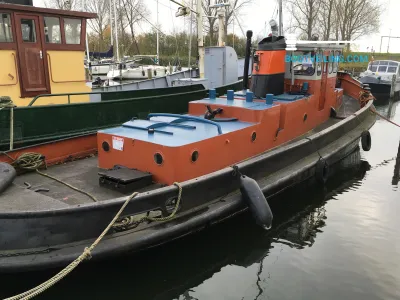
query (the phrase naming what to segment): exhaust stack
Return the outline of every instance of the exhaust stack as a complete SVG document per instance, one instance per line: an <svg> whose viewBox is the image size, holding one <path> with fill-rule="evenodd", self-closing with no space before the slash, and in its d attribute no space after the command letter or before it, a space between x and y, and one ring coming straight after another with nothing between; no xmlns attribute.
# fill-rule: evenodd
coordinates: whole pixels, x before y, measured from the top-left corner
<svg viewBox="0 0 400 300"><path fill-rule="evenodd" d="M249 67L251 51L251 39L253 35L253 33L250 29L246 34L247 38L246 46L245 61L244 67L243 82L243 90L248 90L249 88Z"/></svg>

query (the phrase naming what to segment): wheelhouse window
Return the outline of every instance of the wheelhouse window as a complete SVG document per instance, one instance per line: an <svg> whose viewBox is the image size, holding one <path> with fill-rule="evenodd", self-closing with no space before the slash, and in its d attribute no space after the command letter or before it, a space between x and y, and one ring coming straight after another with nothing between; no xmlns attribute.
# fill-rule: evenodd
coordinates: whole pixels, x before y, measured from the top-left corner
<svg viewBox="0 0 400 300"><path fill-rule="evenodd" d="M61 44L61 34L60 23L60 19L56 17L44 17L44 27L45 41L46 43L57 44Z"/></svg>
<svg viewBox="0 0 400 300"><path fill-rule="evenodd" d="M379 65L378 70L378 72L386 72L387 68L387 66L385 66Z"/></svg>
<svg viewBox="0 0 400 300"><path fill-rule="evenodd" d="M34 43L36 42L36 35L35 20L29 19L21 19L21 26L22 38L23 42Z"/></svg>
<svg viewBox="0 0 400 300"><path fill-rule="evenodd" d="M11 18L10 14L2 13L0 13L0 41L1 43L6 42L13 42L12 28L11 25Z"/></svg>
<svg viewBox="0 0 400 300"><path fill-rule="evenodd" d="M303 53L295 54L302 58L301 61L297 61L291 64L294 69L294 75L310 76L314 75L315 71L315 53L311 53L310 52L306 53Z"/></svg>
<svg viewBox="0 0 400 300"><path fill-rule="evenodd" d="M330 54L330 56L328 60L329 64L328 66L330 75L333 71L334 67L334 51L331 51Z"/></svg>
<svg viewBox="0 0 400 300"><path fill-rule="evenodd" d="M81 19L76 19L64 18L64 26L65 38L66 44L73 44L77 45L81 44Z"/></svg>
<svg viewBox="0 0 400 300"><path fill-rule="evenodd" d="M378 62L373 62L369 64L368 70L370 70L372 72L376 72L378 67Z"/></svg>

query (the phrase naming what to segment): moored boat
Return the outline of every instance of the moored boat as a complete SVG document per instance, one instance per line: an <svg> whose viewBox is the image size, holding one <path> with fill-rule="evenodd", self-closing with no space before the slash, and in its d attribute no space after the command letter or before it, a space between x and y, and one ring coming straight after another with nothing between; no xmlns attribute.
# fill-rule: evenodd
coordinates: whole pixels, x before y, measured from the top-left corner
<svg viewBox="0 0 400 300"><path fill-rule="evenodd" d="M370 88L372 93L376 99L375 104L378 105L388 103L390 98L395 98L399 97L400 89L400 70L398 61L382 60L376 60L370 62L366 71L360 74L360 80L363 84L367 84Z"/></svg>
<svg viewBox="0 0 400 300"><path fill-rule="evenodd" d="M0 157L1 161L13 164L21 173L0 196L0 272L25 271L65 265L80 255L101 233L123 204L127 204L122 216L92 253L93 260L146 249L186 235L234 216L249 207L258 221L262 219L259 213L268 206L267 201L255 203L261 199L256 190L269 196L314 176L322 185L329 177L329 166L341 160L357 148L361 139L365 151L371 146L368 131L376 119L370 110L373 106L371 93L363 89L362 84L347 74L337 72L337 64L321 62L311 66L307 63L302 67L285 62L286 46L283 39L268 38L261 42L255 56L251 91L238 92L229 91L226 96L218 97L212 89L208 98L190 102L187 115L159 113L149 114L145 120L133 119L120 126L99 131L98 135L90 134L9 152ZM299 54L317 50L320 55L329 56L335 51L341 51L342 46L335 44L309 44L296 47ZM49 170L25 174L26 169L35 169L45 162ZM10 172L1 178L5 181L14 173ZM246 180L250 180L254 189L249 190ZM252 192L257 193L257 200L252 197ZM66 186L61 183L67 183L76 189ZM85 196L76 191L86 191Z"/></svg>

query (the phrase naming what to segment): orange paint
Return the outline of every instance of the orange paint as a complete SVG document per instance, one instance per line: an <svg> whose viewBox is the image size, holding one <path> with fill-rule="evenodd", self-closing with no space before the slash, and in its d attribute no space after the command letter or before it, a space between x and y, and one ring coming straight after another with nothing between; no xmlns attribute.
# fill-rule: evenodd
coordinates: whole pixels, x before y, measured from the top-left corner
<svg viewBox="0 0 400 300"><path fill-rule="evenodd" d="M86 157L93 154L97 153L97 134L91 134L89 135L81 136L67 139L59 141L51 142L34 146L27 148L19 149L7 152L8 155L15 159L24 153L30 152L34 152L39 153L45 156L47 165L49 166L64 162L72 159L76 159ZM0 162L4 162L11 163L12 161L5 154L0 154Z"/></svg>
<svg viewBox="0 0 400 300"><path fill-rule="evenodd" d="M278 51L256 51L256 53L259 57L259 63L253 63L253 75L267 75L272 74L285 73L285 60L286 50L280 50Z"/></svg>

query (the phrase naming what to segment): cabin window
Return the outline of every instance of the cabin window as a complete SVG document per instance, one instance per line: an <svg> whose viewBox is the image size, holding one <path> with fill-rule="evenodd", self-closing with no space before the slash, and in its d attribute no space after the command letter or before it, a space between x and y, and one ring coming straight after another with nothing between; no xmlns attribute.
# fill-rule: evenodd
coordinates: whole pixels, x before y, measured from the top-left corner
<svg viewBox="0 0 400 300"><path fill-rule="evenodd" d="M329 60L329 64L328 66L330 75L333 71L334 67L334 53L335 52L331 51L330 56L328 62Z"/></svg>
<svg viewBox="0 0 400 300"><path fill-rule="evenodd" d="M334 73L338 73L337 72L339 68L339 60L341 53L340 51L336 51L335 54L334 60L333 71Z"/></svg>
<svg viewBox="0 0 400 300"><path fill-rule="evenodd" d="M34 43L36 42L36 33L35 20L31 19L21 19L21 26L22 38L23 42Z"/></svg>
<svg viewBox="0 0 400 300"><path fill-rule="evenodd" d="M299 62L295 62L293 67L294 69L294 74L297 75L310 76L314 75L315 71L315 54L313 53L301 53L299 57L303 58Z"/></svg>
<svg viewBox="0 0 400 300"><path fill-rule="evenodd" d="M10 14L2 13L0 15L0 42L13 42L13 38L11 24L11 18Z"/></svg>
<svg viewBox="0 0 400 300"><path fill-rule="evenodd" d="M59 18L55 17L44 17L44 24L45 42L48 43L57 44L61 44L61 37L60 22Z"/></svg>
<svg viewBox="0 0 400 300"><path fill-rule="evenodd" d="M387 69L387 73L396 73L397 69L397 67L393 66L389 66Z"/></svg>
<svg viewBox="0 0 400 300"><path fill-rule="evenodd" d="M81 44L81 19L76 19L64 18L64 26L65 38L66 44Z"/></svg>
<svg viewBox="0 0 400 300"><path fill-rule="evenodd" d="M317 76L320 76L322 72L322 66L323 62L320 61L323 60L323 52L319 51L317 54L319 58L317 61Z"/></svg>
<svg viewBox="0 0 400 300"><path fill-rule="evenodd" d="M378 62L374 62L370 63L368 70L370 70L372 72L376 72L378 67Z"/></svg>
<svg viewBox="0 0 400 300"><path fill-rule="evenodd" d="M387 66L381 66L381 64L378 68L378 72L386 72Z"/></svg>

